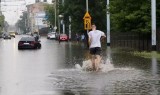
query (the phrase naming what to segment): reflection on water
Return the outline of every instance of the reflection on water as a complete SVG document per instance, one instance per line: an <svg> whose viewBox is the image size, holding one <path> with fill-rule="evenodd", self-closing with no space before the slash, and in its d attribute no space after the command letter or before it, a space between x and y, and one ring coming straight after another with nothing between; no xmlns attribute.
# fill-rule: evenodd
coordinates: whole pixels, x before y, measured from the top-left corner
<svg viewBox="0 0 160 95"><path fill-rule="evenodd" d="M157 52L153 51L152 54L152 62L151 66L152 64L151 69L153 76L156 76L158 73L158 68L156 54L157 56Z"/></svg>

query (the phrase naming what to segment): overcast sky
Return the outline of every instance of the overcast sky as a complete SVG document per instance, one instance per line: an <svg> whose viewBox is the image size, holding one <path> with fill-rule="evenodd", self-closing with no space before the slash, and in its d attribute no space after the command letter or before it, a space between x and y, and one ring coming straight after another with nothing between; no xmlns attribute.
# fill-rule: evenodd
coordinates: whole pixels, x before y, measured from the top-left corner
<svg viewBox="0 0 160 95"><path fill-rule="evenodd" d="M22 12L26 10L26 4L29 5L27 4L32 4L36 1L32 0L2 0L1 5L1 10L5 17L5 19L8 23L13 25L14 24L16 23L20 16L21 14L22 16ZM53 0L48 0L48 2L51 2Z"/></svg>

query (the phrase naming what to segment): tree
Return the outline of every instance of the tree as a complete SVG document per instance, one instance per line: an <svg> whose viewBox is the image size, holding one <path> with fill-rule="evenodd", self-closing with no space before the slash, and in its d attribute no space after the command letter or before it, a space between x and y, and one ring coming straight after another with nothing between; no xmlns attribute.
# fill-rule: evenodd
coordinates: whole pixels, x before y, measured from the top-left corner
<svg viewBox="0 0 160 95"><path fill-rule="evenodd" d="M25 33L29 32L26 30L27 24L27 12L23 12L23 14L24 15L20 16L20 20L17 21L16 26L20 28L20 29Z"/></svg>
<svg viewBox="0 0 160 95"><path fill-rule="evenodd" d="M151 4L150 0L143 0L145 1L139 0L111 0L110 8L111 18L112 31L127 32L140 32L144 33L152 31L151 30Z"/></svg>
<svg viewBox="0 0 160 95"><path fill-rule="evenodd" d="M110 0L110 10L109 10L111 18L111 31L114 32L134 32L147 33L151 32L151 0ZM63 14L66 26L68 26L69 22L68 17L71 16L72 20L72 31L80 33L85 31L83 25L83 17L86 11L86 0L65 0L65 2L64 6L60 5L59 6L59 14ZM97 28L101 30L106 31L106 0L88 0L89 4L89 12L92 18L92 22L94 22L97 26ZM157 0L157 27L160 26L160 0ZM52 12L50 13L54 14L52 8ZM52 14L52 17L50 18L54 18ZM50 20L50 21L54 22L51 20Z"/></svg>
<svg viewBox="0 0 160 95"><path fill-rule="evenodd" d="M72 20L72 30L75 32L81 33L85 31L84 28L84 23L83 18L86 12L86 1L84 0L66 0L64 6L63 5L60 9L60 14L63 14L65 18L64 18L66 22L67 25L69 21L68 22L68 17L71 16ZM105 28L106 26L106 20L103 19L107 18L105 16L105 10L106 12L105 7L106 7L104 3L104 0L89 0L89 12L92 18L92 22L94 22L97 26L99 29L103 30L107 29Z"/></svg>
<svg viewBox="0 0 160 95"><path fill-rule="evenodd" d="M0 18L0 33L1 33L4 27L5 18L4 15L1 15Z"/></svg>
<svg viewBox="0 0 160 95"><path fill-rule="evenodd" d="M86 1L84 0L65 0L64 7L61 2L57 3L57 7L59 11L59 14L61 14L65 17L63 18L66 25L66 28L68 28L69 22L69 16L71 16L72 20L71 24L72 26L72 31L77 33L81 33L85 31L84 29L83 20L83 16L85 15L86 9ZM104 20L105 18L105 7L104 0L89 0L89 4L90 8L89 9L89 13L90 13L92 17L92 21L97 24L98 28L105 30L106 28L105 24L106 20ZM47 5L45 9L46 9L46 13L48 17L48 21L52 24L54 25L54 10L53 5ZM96 12L95 10L96 8Z"/></svg>
<svg viewBox="0 0 160 95"><path fill-rule="evenodd" d="M48 23L49 21L50 25L54 25L55 20L55 16L54 5L50 4L46 4L45 6L45 10L47 19L46 19Z"/></svg>

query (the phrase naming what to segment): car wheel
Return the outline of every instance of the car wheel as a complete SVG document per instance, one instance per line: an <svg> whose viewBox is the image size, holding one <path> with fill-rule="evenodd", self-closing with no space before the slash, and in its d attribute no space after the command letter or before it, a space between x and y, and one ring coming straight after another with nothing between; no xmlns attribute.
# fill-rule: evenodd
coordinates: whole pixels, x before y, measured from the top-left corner
<svg viewBox="0 0 160 95"><path fill-rule="evenodd" d="M41 48L41 44L38 44L37 47L39 50Z"/></svg>
<svg viewBox="0 0 160 95"><path fill-rule="evenodd" d="M21 50L20 46L19 48L18 46L18 50Z"/></svg>
<svg viewBox="0 0 160 95"><path fill-rule="evenodd" d="M39 44L39 50L41 48L41 44Z"/></svg>

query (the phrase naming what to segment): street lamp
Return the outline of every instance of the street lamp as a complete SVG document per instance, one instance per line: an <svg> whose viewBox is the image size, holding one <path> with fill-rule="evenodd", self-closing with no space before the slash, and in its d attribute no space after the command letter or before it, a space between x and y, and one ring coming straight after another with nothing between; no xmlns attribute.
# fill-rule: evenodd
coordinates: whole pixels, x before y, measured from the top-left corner
<svg viewBox="0 0 160 95"><path fill-rule="evenodd" d="M106 18L107 22L107 30L106 28L107 32L107 46L110 46L110 18L109 5L109 0L107 0L106 9L107 9L106 14L106 16L107 20Z"/></svg>
<svg viewBox="0 0 160 95"><path fill-rule="evenodd" d="M152 50L156 50L156 0L151 0L151 14L152 28L152 37L151 35L152 39Z"/></svg>
<svg viewBox="0 0 160 95"><path fill-rule="evenodd" d="M52 0L52 2L54 5L55 18L55 24L54 28L55 32L57 29L56 21L57 17L57 6L56 8L57 4L57 0Z"/></svg>
<svg viewBox="0 0 160 95"><path fill-rule="evenodd" d="M59 17L60 20L59 25L59 35L61 30L60 27L60 21L63 26L63 33L65 33L65 28L64 30L65 27L63 19L64 16L60 14Z"/></svg>
<svg viewBox="0 0 160 95"><path fill-rule="evenodd" d="M69 18L69 38L71 41L71 20L72 20L70 15Z"/></svg>

